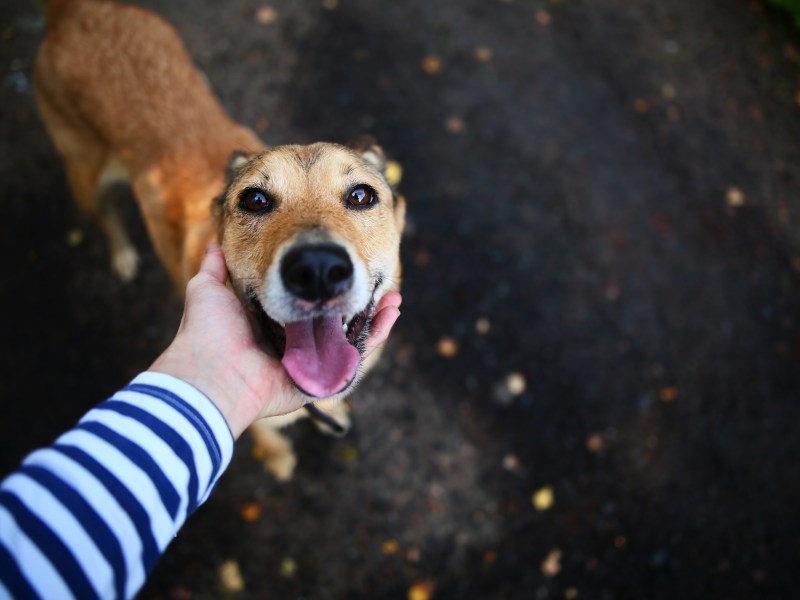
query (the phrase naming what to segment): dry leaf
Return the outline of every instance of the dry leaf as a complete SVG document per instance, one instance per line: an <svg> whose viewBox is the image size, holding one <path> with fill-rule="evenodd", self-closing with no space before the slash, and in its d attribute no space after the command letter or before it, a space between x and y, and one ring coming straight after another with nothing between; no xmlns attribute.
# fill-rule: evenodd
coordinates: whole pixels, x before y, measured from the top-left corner
<svg viewBox="0 0 800 600"><path fill-rule="evenodd" d="M438 56L434 55L427 55L423 60L421 65L424 72L429 75L433 75L439 73L442 67L442 61Z"/></svg>
<svg viewBox="0 0 800 600"><path fill-rule="evenodd" d="M481 62L487 62L491 60L493 55L492 51L489 47L483 46L477 46L474 51L474 55L475 59Z"/></svg>
<svg viewBox="0 0 800 600"><path fill-rule="evenodd" d="M245 521L249 522L253 522L259 519L261 515L262 509L260 505L255 502L246 502L241 511L241 516Z"/></svg>
<svg viewBox="0 0 800 600"><path fill-rule="evenodd" d="M554 548L549 551L547 556L541 564L540 568L543 575L547 577L554 577L561 571L561 562L562 553L559 548Z"/></svg>
<svg viewBox="0 0 800 600"><path fill-rule="evenodd" d="M430 600L432 597L435 590L435 585L431 582L426 581L422 582L416 582L409 588L407 596L408 600Z"/></svg>
<svg viewBox="0 0 800 600"><path fill-rule="evenodd" d="M73 228L67 233L66 240L66 245L72 248L79 246L83 242L85 238L84 234L82 230L78 228Z"/></svg>
<svg viewBox="0 0 800 600"><path fill-rule="evenodd" d="M489 333L491 326L489 319L484 317L481 317L476 321L475 326L476 332L481 335L485 335Z"/></svg>
<svg viewBox="0 0 800 600"><path fill-rule="evenodd" d="M226 592L235 593L243 591L245 586L238 563L232 559L223 563L220 567L218 573L221 587Z"/></svg>
<svg viewBox="0 0 800 600"><path fill-rule="evenodd" d="M541 488L534 493L532 497L532 504L537 511L542 512L551 508L554 502L554 492L552 486L547 485Z"/></svg>
<svg viewBox="0 0 800 600"><path fill-rule="evenodd" d="M401 182L403 175L403 169L399 162L391 160L386 162L384 175L388 183L392 186L397 186Z"/></svg>
<svg viewBox="0 0 800 600"><path fill-rule="evenodd" d="M573 600L579 596L579 593L576 587L569 587L564 591L564 596L566 600Z"/></svg>
<svg viewBox="0 0 800 600"><path fill-rule="evenodd" d="M526 386L526 380L523 374L516 372L511 372L506 379L506 384L509 392L514 396L518 396L525 392Z"/></svg>
<svg viewBox="0 0 800 600"><path fill-rule="evenodd" d="M535 16L536 20L539 25L545 26L549 25L552 21L552 17L548 11L541 9L536 11Z"/></svg>
<svg viewBox="0 0 800 600"><path fill-rule="evenodd" d="M459 134L463 132L466 128L466 124L462 118L457 116L451 116L446 120L445 125L446 130L450 133L455 134Z"/></svg>
<svg viewBox="0 0 800 600"><path fill-rule="evenodd" d="M634 99L633 105L634 111L640 114L646 114L649 110L649 104L646 100L641 98Z"/></svg>
<svg viewBox="0 0 800 600"><path fill-rule="evenodd" d="M659 392L659 399L663 402L669 403L673 402L678 398L679 394L679 389L675 386L663 387Z"/></svg>
<svg viewBox="0 0 800 600"><path fill-rule="evenodd" d="M382 550L383 554L388 555L392 555L396 553L398 549L398 545L397 541L393 539L390 539L383 542L382 546Z"/></svg>
<svg viewBox="0 0 800 600"><path fill-rule="evenodd" d="M298 569L298 564L291 558L284 558L281 563L280 569L281 575L287 578L293 577L296 573Z"/></svg>
<svg viewBox="0 0 800 600"><path fill-rule="evenodd" d="M514 453L509 453L504 456L502 462L502 466L505 470L510 471L514 471L518 470L520 465L518 457Z"/></svg>
<svg viewBox="0 0 800 600"><path fill-rule="evenodd" d="M739 207L745 205L745 196L742 190L735 186L730 186L726 193L726 200L728 205L732 207Z"/></svg>
<svg viewBox="0 0 800 600"><path fill-rule="evenodd" d="M437 352L442 356L447 358L451 358L458 353L458 345L456 341L451 337L447 336L443 336L437 344Z"/></svg>
<svg viewBox="0 0 800 600"><path fill-rule="evenodd" d="M322 0L322 6L327 10L335 10L339 5L339 0Z"/></svg>
<svg viewBox="0 0 800 600"><path fill-rule="evenodd" d="M586 439L586 446L587 450L593 453L597 453L602 451L605 446L605 440L601 433L591 433Z"/></svg>
<svg viewBox="0 0 800 600"><path fill-rule="evenodd" d="M267 25L272 24L277 21L278 17L278 12L273 6L266 5L259 8L256 12L255 18L258 23L262 25Z"/></svg>

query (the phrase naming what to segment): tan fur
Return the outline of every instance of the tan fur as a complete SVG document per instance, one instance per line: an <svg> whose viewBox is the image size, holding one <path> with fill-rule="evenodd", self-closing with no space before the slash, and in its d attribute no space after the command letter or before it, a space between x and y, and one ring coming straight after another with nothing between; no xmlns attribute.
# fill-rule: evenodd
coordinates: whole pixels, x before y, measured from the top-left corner
<svg viewBox="0 0 800 600"><path fill-rule="evenodd" d="M124 281L135 278L138 262L137 254L113 205L106 201L104 190L120 180L130 183L156 251L181 291L198 269L207 243L221 240L235 290L243 297L245 282L262 280L286 245L302 236L323 235L347 243L372 278L379 270L386 279L379 292L398 288L400 273L397 250L404 219L403 199L395 200L369 149L359 152L332 144L268 148L249 130L230 120L195 67L175 30L158 16L141 8L100 0L52 0L48 12L48 30L36 59L34 81L40 113L55 146L64 161L71 188L78 206L95 217L108 236L112 267ZM267 465L279 478L289 478L294 466L291 444L273 429L305 415L305 410L259 423L256 438L268 450ZM253 185L267 190L277 201L277 207L266 219L238 209L239 192ZM354 184L370 184L384 201L366 212L346 208L343 197ZM211 205L226 190L226 168L235 150L254 157L244 161L227 190L219 222L212 217ZM337 401L323 401L317 405L346 419ZM375 352L362 367L362 372L378 358Z"/></svg>

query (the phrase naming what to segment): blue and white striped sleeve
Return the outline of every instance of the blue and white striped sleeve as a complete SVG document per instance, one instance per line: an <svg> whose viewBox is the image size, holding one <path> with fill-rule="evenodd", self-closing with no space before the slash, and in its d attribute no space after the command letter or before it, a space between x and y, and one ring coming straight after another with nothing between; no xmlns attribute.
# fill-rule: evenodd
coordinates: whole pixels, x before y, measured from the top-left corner
<svg viewBox="0 0 800 600"><path fill-rule="evenodd" d="M230 461L233 451L233 437L221 413L199 390L180 380L160 373L146 372L135 378L128 386L87 413L77 426L58 438L51 447L36 450L0 484L0 598L130 598L135 594L187 517L206 499Z"/></svg>

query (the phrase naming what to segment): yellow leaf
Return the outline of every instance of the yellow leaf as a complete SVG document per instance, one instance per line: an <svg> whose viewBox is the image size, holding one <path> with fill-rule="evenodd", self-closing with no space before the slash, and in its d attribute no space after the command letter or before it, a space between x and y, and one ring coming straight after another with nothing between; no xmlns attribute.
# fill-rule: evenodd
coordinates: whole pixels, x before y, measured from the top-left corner
<svg viewBox="0 0 800 600"><path fill-rule="evenodd" d="M397 186L401 182L403 174L403 169L399 162L390 160L387 161L384 174L388 183L392 186Z"/></svg>
<svg viewBox="0 0 800 600"><path fill-rule="evenodd" d="M532 504L537 511L542 512L551 508L554 502L554 492L552 486L547 485L541 488L534 493L532 497Z"/></svg>

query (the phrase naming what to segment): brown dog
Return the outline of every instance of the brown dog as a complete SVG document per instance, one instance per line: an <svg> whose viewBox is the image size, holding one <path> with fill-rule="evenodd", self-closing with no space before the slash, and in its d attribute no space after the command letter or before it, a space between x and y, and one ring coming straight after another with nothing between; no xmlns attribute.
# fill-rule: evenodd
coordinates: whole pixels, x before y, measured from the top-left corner
<svg viewBox="0 0 800 600"><path fill-rule="evenodd" d="M221 241L234 288L242 302L259 316L266 336L281 356L284 367L301 392L312 398L328 398L316 404L345 425L348 418L340 401L377 358L377 352L363 360L371 317L380 298L400 285L399 244L406 210L402 197L395 195L382 173L386 163L378 146L349 149L332 143L266 148L251 131L233 122L225 113L189 57L175 30L155 14L140 8L102 0L51 0L48 10L48 30L37 57L34 76L37 99L43 121L65 165L76 203L95 217L107 235L113 269L124 281L135 278L139 258L106 191L117 181L130 183L157 253L180 290L198 269L207 242ZM290 478L295 461L289 442L274 430L306 414L301 411L258 423L253 432L266 451L266 465L278 478Z"/></svg>

